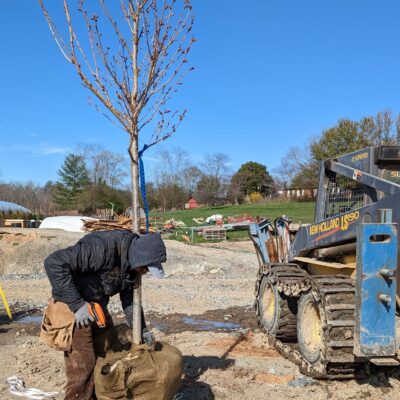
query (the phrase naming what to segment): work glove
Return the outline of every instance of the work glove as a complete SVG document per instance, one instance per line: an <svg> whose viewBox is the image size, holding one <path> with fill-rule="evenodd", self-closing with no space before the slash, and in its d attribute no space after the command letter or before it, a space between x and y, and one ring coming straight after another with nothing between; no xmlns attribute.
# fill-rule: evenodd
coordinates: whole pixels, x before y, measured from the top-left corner
<svg viewBox="0 0 400 400"><path fill-rule="evenodd" d="M89 326L90 322L94 322L94 317L90 314L89 307L90 307L89 303L85 302L85 304L81 307L74 313L75 317L75 320L78 327Z"/></svg>
<svg viewBox="0 0 400 400"><path fill-rule="evenodd" d="M148 344L146 345L151 346L155 343L155 339L152 333L146 328L142 330L142 339L143 343Z"/></svg>

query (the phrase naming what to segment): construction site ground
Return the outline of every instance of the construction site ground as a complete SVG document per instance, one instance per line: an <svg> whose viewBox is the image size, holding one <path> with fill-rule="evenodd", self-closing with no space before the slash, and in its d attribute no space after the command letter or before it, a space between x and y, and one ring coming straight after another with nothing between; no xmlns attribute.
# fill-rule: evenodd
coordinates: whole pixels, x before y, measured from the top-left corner
<svg viewBox="0 0 400 400"><path fill-rule="evenodd" d="M270 346L264 334L257 328L253 310L254 286L257 270L257 259L250 242L193 245L167 240L168 261L165 266L166 279L160 280L146 276L144 280L144 308L148 323L156 338L177 346L184 354L184 372L181 389L182 399L191 400L226 399L232 400L305 399L368 399L385 400L400 399L400 372L382 370L363 380L335 381L319 381L303 376L295 365L284 359ZM4 307L0 303L0 400L16 398L8 393L7 377L15 375L24 380L27 386L45 390L62 392L65 381L62 353L51 350L39 342L38 337L42 312L50 295L50 287L43 270L43 259L53 251L73 244L83 235L55 230L25 229L2 229L0 233L0 282L6 294L14 316L14 321L9 323ZM125 321L117 296L111 300L110 309L116 323Z"/></svg>

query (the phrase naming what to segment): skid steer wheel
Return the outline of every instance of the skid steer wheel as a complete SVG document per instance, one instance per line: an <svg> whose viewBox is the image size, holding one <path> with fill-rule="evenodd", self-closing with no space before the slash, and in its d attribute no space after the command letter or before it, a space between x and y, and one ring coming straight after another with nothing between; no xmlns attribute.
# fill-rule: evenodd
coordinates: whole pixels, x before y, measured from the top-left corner
<svg viewBox="0 0 400 400"><path fill-rule="evenodd" d="M268 277L264 277L261 282L257 300L258 304L258 315L260 323L267 332L280 339L288 340L292 340L296 338L296 324L297 302L297 298L290 298L282 294L277 290L276 286Z"/></svg>
<svg viewBox="0 0 400 400"><path fill-rule="evenodd" d="M324 346L322 324L320 305L314 298L313 294L310 291L302 295L299 300L297 318L297 334L300 353L302 354L305 359L311 363L315 363L319 361L323 352Z"/></svg>

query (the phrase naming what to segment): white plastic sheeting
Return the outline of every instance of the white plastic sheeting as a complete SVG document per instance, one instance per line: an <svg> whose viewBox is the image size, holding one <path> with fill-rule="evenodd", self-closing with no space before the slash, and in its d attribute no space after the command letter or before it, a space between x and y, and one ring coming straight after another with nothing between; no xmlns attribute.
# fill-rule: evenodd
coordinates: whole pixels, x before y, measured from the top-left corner
<svg viewBox="0 0 400 400"><path fill-rule="evenodd" d="M61 229L66 231L75 232L83 232L83 220L97 220L89 217L81 216L58 216L56 217L49 217L44 219L38 228L45 229Z"/></svg>
<svg viewBox="0 0 400 400"><path fill-rule="evenodd" d="M223 220L223 215L219 214L215 214L207 218L206 219L206 223L209 224L214 223L218 220Z"/></svg>

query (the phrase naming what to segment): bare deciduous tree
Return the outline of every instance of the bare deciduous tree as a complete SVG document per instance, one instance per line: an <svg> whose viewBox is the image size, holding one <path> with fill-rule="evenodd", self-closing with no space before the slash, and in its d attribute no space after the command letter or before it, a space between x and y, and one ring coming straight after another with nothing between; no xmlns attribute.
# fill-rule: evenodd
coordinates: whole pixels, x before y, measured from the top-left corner
<svg viewBox="0 0 400 400"><path fill-rule="evenodd" d="M229 158L226 154L222 153L213 153L211 154L206 154L202 163L201 162L202 169L206 174L214 177L218 180L221 181L226 179L228 175L229 171L229 165L228 167Z"/></svg>
<svg viewBox="0 0 400 400"><path fill-rule="evenodd" d="M376 132L376 138L374 142L382 144L388 144L392 143L391 131L393 122L391 109L386 109L381 112L378 112L375 118Z"/></svg>
<svg viewBox="0 0 400 400"><path fill-rule="evenodd" d="M223 203L226 198L228 190L230 178L229 174L230 170L228 163L229 159L227 155L222 153L214 153L212 154L206 154L204 160L201 164L202 171L203 173L201 179L199 179L197 187L197 195L202 203L212 205L217 205Z"/></svg>
<svg viewBox="0 0 400 400"><path fill-rule="evenodd" d="M398 114L396 121L396 139L398 146L400 143L400 114Z"/></svg>
<svg viewBox="0 0 400 400"><path fill-rule="evenodd" d="M90 144L81 144L78 146L77 153L81 155L85 160L90 180L93 183L104 183L113 188L119 188L123 185L124 181L127 176L126 167L126 161L123 155L119 153L115 153L105 149L99 144L92 143Z"/></svg>
<svg viewBox="0 0 400 400"><path fill-rule="evenodd" d="M186 72L192 69L188 64L188 54L195 40L192 35L193 18L191 0L123 0L107 4L105 0L90 3L90 12L86 7L86 0L78 0L78 10L71 10L70 1L64 0L63 4L67 27L67 37L60 33L43 0L38 0L51 32L64 57L74 66L84 86L90 90L106 111L105 115L111 118L129 134L129 153L131 161L133 217L133 230L139 232L139 199L138 168L139 135L142 129L152 123L155 129L148 146L164 140L173 134L184 117L186 110L180 112L168 109L168 102L176 91ZM86 29L87 35L82 34Z"/></svg>
<svg viewBox="0 0 400 400"><path fill-rule="evenodd" d="M297 175L311 163L312 159L310 154L309 145L303 147L295 146L291 146L286 153L280 160L280 165L273 171L274 179L283 189L290 185L295 176Z"/></svg>
<svg viewBox="0 0 400 400"><path fill-rule="evenodd" d="M155 181L160 204L164 210L176 208L182 208L187 200L188 194L185 189L185 170L190 167L189 159L187 153L180 148L176 147L170 150L163 150L158 153L159 162L155 171Z"/></svg>
<svg viewBox="0 0 400 400"><path fill-rule="evenodd" d="M195 40L192 35L193 18L191 0L123 0L111 2L104 0L92 1L87 10L85 0L78 0L78 8L76 12L70 9L70 1L64 0L63 4L67 27L66 37L58 30L43 0L38 0L51 32L65 58L74 66L84 86L90 90L98 101L106 109L106 115L129 134L129 153L131 162L133 231L139 232L139 135L144 127L153 124L155 128L148 145L152 145L167 138L175 132L185 113L172 110L167 106L186 72L192 69L188 64L188 54ZM134 307L134 321L140 321L140 308L136 306L140 300L140 288L135 292ZM134 343L140 342L140 322L134 332ZM81 30L76 20L83 22ZM87 32L86 36L81 34L82 30Z"/></svg>

